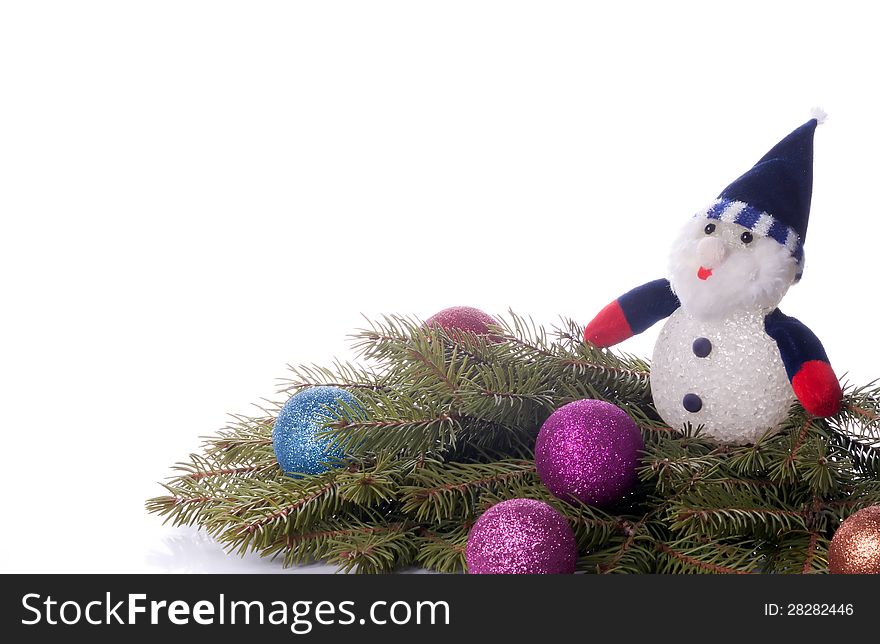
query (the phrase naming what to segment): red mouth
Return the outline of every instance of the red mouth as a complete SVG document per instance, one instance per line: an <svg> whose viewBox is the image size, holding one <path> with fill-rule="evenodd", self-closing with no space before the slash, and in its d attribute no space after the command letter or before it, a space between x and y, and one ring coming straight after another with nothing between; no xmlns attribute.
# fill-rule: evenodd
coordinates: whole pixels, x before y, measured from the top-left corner
<svg viewBox="0 0 880 644"><path fill-rule="evenodd" d="M697 273L697 277L701 280L707 280L712 274L712 269L708 269L701 266Z"/></svg>

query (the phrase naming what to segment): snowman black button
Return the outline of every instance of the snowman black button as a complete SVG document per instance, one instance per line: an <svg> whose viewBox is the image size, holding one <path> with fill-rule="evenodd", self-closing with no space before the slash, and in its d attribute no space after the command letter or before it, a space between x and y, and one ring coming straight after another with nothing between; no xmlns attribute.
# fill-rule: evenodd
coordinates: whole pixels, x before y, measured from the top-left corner
<svg viewBox="0 0 880 644"><path fill-rule="evenodd" d="M712 352L712 342L707 338L703 337L699 337L694 340L692 347L693 353L700 358L705 358Z"/></svg>
<svg viewBox="0 0 880 644"><path fill-rule="evenodd" d="M682 403L685 410L691 413L696 413L700 411L702 407L702 401L700 397L693 393L689 393L684 396Z"/></svg>

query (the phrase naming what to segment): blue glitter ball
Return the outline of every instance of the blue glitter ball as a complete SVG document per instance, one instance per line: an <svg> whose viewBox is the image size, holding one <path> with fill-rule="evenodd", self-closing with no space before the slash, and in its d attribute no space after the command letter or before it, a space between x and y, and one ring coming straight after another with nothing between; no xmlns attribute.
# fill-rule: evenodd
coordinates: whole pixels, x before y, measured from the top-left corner
<svg viewBox="0 0 880 644"><path fill-rule="evenodd" d="M357 406L357 399L345 390L328 386L319 386L300 391L289 399L276 418L273 431L273 446L277 461L285 473L292 476L308 474L318 474L329 470L328 463L341 459L343 454L339 446L332 447L329 437L317 437L330 413L328 409L341 410L340 401L350 406Z"/></svg>

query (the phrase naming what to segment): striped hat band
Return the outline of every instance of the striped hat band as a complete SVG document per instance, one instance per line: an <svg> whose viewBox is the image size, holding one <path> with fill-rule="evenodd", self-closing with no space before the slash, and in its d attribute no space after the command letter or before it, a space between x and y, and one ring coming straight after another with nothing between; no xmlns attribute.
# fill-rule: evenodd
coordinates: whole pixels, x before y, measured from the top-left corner
<svg viewBox="0 0 880 644"><path fill-rule="evenodd" d="M738 224L748 229L757 235L771 238L787 248L799 263L803 260L803 244L798 233L791 227L781 222L766 212L761 211L741 201L719 198L708 208L700 212L696 216Z"/></svg>

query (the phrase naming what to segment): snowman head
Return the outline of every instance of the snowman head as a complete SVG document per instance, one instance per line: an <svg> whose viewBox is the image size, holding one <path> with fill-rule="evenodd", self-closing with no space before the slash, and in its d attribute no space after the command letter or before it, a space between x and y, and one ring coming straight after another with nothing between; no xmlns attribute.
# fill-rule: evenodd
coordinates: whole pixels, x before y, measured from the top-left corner
<svg viewBox="0 0 880 644"><path fill-rule="evenodd" d="M769 311L777 306L791 285L799 279L802 265L802 251L796 256L789 247L772 237L733 221L697 215L681 231L673 245L669 261L669 277L672 288L685 310L700 318L722 318L738 312L757 309Z"/></svg>
<svg viewBox="0 0 880 644"><path fill-rule="evenodd" d="M750 169L725 188L715 202L688 222L673 245L669 265L669 280L684 309L699 317L708 318L726 317L738 312L759 309L768 312L777 306L791 285L800 278L811 202L813 173L813 140L816 127L826 118L822 110L814 110L813 117L781 140Z"/></svg>

